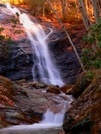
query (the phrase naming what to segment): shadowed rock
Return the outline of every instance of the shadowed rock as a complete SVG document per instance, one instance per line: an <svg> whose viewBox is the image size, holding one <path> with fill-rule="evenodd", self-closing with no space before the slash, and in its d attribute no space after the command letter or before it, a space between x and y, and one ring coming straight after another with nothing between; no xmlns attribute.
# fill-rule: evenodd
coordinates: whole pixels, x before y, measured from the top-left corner
<svg viewBox="0 0 101 134"><path fill-rule="evenodd" d="M85 84L85 88L84 88L82 93L72 104L69 110L67 111L66 116L64 121L63 126L64 129L66 134L100 134L101 132L101 100L101 69L99 70L98 70L94 76L94 77L91 83L87 88ZM79 91L80 86L77 86ZM83 79L79 80L82 81L82 80Z"/></svg>

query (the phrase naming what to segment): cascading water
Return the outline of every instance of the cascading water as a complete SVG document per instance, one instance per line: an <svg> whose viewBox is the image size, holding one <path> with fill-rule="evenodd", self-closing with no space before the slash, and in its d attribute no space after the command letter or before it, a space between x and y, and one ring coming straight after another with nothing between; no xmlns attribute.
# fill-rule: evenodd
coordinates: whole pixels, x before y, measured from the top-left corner
<svg viewBox="0 0 101 134"><path fill-rule="evenodd" d="M31 130L29 129L35 130L42 129L61 127L63 122L64 117L66 110L66 109L70 104L73 100L74 99L70 96L66 95L64 93L60 94L58 95L60 96L58 96L53 99L57 102L61 102L60 103L59 105L57 105L58 108L59 106L60 105L62 105L61 110L60 112L56 113L56 114L49 110L49 109L45 112L43 116L43 120L38 123L35 123L31 125L17 125L10 127L2 129L5 130ZM64 99L62 98L66 98ZM56 109L56 105L55 107ZM66 99L67 98L67 101Z"/></svg>
<svg viewBox="0 0 101 134"><path fill-rule="evenodd" d="M33 60L34 58L34 63L32 71L33 77L33 81L43 82L47 84L52 84L56 85L63 86L64 84L62 80L58 71L55 66L52 62L52 60L49 53L50 53L47 46L46 40L51 33L52 31L50 28L51 32L47 35L46 35L41 25L37 24L38 23L33 23L25 13L21 14L19 10L18 9L14 7L14 8L11 7L9 3L7 3L7 8L14 14L18 13L19 14L20 22L23 24L23 28L24 27L28 37L30 39L32 46L32 48L34 53Z"/></svg>
<svg viewBox="0 0 101 134"><path fill-rule="evenodd" d="M7 7L13 14L17 14L15 13L18 12L20 16L20 20L24 27L28 37L30 39L34 53L34 59L33 74L33 79L34 81L38 81L40 80L41 82L50 83L52 84L61 86L64 85L59 74L57 70L53 64L49 54L49 51L45 40L47 39L50 34L51 34L52 30L50 29L51 32L46 36L44 31L40 25L32 22L26 14L21 14L19 10L16 8L11 8L10 4L8 3L7 2ZM60 112L57 113L53 112L54 107L56 108L56 106L53 106L44 113L43 120L39 123L38 123L31 125L20 125L8 128L4 129L2 130L4 131L7 129L7 131L10 130L23 130L47 128L51 128L61 126L64 118L64 114L66 110L66 109L70 104L72 101L72 97L66 95L62 93L61 94L52 100L56 102L56 104L60 103L57 106L57 110L59 106L60 108L61 106ZM39 75L39 79L38 76L35 75ZM40 71L40 75L39 73Z"/></svg>

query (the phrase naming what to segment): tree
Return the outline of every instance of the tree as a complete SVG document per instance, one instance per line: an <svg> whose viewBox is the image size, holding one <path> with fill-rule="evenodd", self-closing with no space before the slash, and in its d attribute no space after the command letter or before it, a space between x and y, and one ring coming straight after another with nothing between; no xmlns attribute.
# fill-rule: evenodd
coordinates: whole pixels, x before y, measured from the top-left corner
<svg viewBox="0 0 101 134"><path fill-rule="evenodd" d="M89 16L88 16L86 8L84 2L84 0L78 0L79 6L80 12L81 10L83 20L86 28L88 31L89 27L93 24L92 23Z"/></svg>
<svg viewBox="0 0 101 134"><path fill-rule="evenodd" d="M101 2L100 0L92 0L92 4L94 12L95 21L98 22L100 16L99 5L100 3L101 5L101 3L98 2Z"/></svg>
<svg viewBox="0 0 101 134"><path fill-rule="evenodd" d="M28 4L29 6L31 10L30 10L33 15L36 15L38 12L41 13L43 9L44 1L45 0L27 0L26 2L27 6Z"/></svg>
<svg viewBox="0 0 101 134"><path fill-rule="evenodd" d="M66 19L66 0L61 0L62 8L62 16L64 22Z"/></svg>

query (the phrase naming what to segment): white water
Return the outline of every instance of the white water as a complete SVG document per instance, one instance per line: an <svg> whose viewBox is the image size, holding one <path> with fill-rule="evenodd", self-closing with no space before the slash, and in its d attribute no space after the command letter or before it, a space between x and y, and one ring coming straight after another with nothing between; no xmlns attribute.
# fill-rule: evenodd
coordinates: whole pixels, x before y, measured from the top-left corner
<svg viewBox="0 0 101 134"><path fill-rule="evenodd" d="M29 38L31 42L34 55L33 57L34 61L34 63L32 71L33 77L33 81L43 82L47 84L51 84L56 85L63 86L64 84L57 69L56 70L56 66L53 63L49 53L50 53L47 46L46 40L51 33L52 33L52 29L50 29L50 32L47 36L45 33L41 25L37 24L38 23L33 23L30 19L27 14L23 13L22 15L20 12L16 7L12 8L8 2L7 4L7 8L14 14L18 13L19 15L20 21L23 25L23 27L24 27L28 37Z"/></svg>
<svg viewBox="0 0 101 134"><path fill-rule="evenodd" d="M12 130L22 130L35 129L33 130L41 129L52 128L57 127L61 127L61 126L63 122L63 120L64 114L62 113L63 114L59 114L61 113L55 114L49 110L46 110L48 111L44 114L44 118L43 121L39 122L40 123L35 123L32 125L17 125L10 127L2 129L5 130L9 130L7 129Z"/></svg>
<svg viewBox="0 0 101 134"><path fill-rule="evenodd" d="M60 113L62 112L55 114L49 110L47 110L43 117L43 121L40 123L45 124L43 123L49 124L50 123L60 125L63 123L64 115L64 113Z"/></svg>

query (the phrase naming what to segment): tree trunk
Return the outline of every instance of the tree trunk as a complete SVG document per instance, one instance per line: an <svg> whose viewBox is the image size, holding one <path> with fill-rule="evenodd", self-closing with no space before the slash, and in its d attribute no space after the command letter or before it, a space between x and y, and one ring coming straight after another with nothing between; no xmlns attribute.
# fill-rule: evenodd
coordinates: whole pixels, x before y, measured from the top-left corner
<svg viewBox="0 0 101 134"><path fill-rule="evenodd" d="M77 0L75 0L76 12L77 18L79 21L79 13Z"/></svg>
<svg viewBox="0 0 101 134"><path fill-rule="evenodd" d="M59 18L58 15L54 9L51 5L49 1L50 0L46 0L46 1L49 5L52 10L56 16L58 21L60 24L60 25L66 34L67 37L71 45L72 46L78 60L80 64L83 71L85 71L83 64L81 60L75 47L67 31L65 27Z"/></svg>
<svg viewBox="0 0 101 134"><path fill-rule="evenodd" d="M88 15L85 7L84 0L78 0L79 4L80 12L81 10L83 20L86 28L88 31L89 27L90 25L91 27L92 23Z"/></svg>
<svg viewBox="0 0 101 134"><path fill-rule="evenodd" d="M98 4L99 6L98 1L100 0L92 0L92 4L94 12L95 21L98 22L99 16L100 18L99 12L99 8Z"/></svg>
<svg viewBox="0 0 101 134"><path fill-rule="evenodd" d="M66 0L61 0L62 8L62 13L63 21L67 20L66 19Z"/></svg>
<svg viewBox="0 0 101 134"><path fill-rule="evenodd" d="M45 9L44 4L44 2L42 7L43 17L45 17L45 12L44 7Z"/></svg>
<svg viewBox="0 0 101 134"><path fill-rule="evenodd" d="M87 12L88 12L88 0L85 0L85 4Z"/></svg>
<svg viewBox="0 0 101 134"><path fill-rule="evenodd" d="M97 1L99 2L99 5L101 9L101 0Z"/></svg>
<svg viewBox="0 0 101 134"><path fill-rule="evenodd" d="M92 23L88 15L85 7L84 0L78 0L80 4L80 8L82 15L85 26L88 32L90 25L91 27ZM92 49L96 52L97 51L96 46L93 42L92 44ZM88 33L89 36L91 33Z"/></svg>

